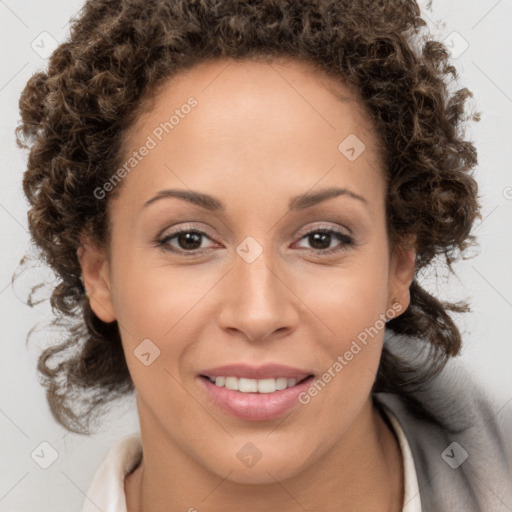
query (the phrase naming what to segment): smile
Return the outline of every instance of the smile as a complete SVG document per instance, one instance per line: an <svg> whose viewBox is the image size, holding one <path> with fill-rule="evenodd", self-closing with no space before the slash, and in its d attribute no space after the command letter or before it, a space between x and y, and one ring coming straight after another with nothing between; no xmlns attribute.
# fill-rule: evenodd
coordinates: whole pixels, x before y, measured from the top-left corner
<svg viewBox="0 0 512 512"><path fill-rule="evenodd" d="M238 391L242 393L272 393L290 388L297 384L297 379L284 377L260 379L240 378L232 376L218 376L216 377L207 377L215 386L222 387L232 391Z"/></svg>
<svg viewBox="0 0 512 512"><path fill-rule="evenodd" d="M251 378L219 375L215 376L200 375L197 380L201 385L211 406L232 417L246 421L264 421L278 418L301 406L298 396L307 391L315 377L312 373L300 379L289 377L284 377L255 379Z"/></svg>

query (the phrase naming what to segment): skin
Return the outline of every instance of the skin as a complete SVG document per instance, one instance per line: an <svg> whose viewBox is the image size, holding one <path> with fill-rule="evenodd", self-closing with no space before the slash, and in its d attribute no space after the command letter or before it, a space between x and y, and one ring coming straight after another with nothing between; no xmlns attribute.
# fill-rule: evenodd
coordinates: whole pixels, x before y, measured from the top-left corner
<svg viewBox="0 0 512 512"><path fill-rule="evenodd" d="M136 389L144 459L125 482L128 511L269 511L400 511L403 498L403 470L397 437L371 402L370 391L376 375L384 337L384 328L306 405L297 405L289 415L270 421L248 422L229 416L211 402L196 377L202 369L238 362L260 365L271 362L309 369L319 377L350 348L352 342L397 300L403 311L408 307L415 255L412 244L390 248L386 228L384 171L377 152L377 138L365 112L350 90L300 61L265 62L222 60L200 64L169 81L131 130L126 143L126 156L144 144L149 134L192 96L199 102L123 180L117 197L109 202L112 236L109 247L101 247L85 237L80 259L92 309L104 322L118 321L126 358ZM217 197L227 205L224 212L210 212L178 198L164 198L142 206L162 189L196 190ZM298 212L287 209L292 196L339 186L363 197L365 202L343 194ZM167 242L168 251L154 243L161 236L181 228L205 231L207 236L198 239L196 256L177 237ZM346 245L335 237L320 243L304 234L323 226L353 236L354 245ZM349 161L337 146L350 134L355 134L367 147L355 161ZM147 367L133 354L136 347L147 337L160 349L160 356ZM238 255L235 249L250 235L264 252L250 264ZM251 441L263 457L249 469L236 457L239 450ZM323 257L325 248L342 249Z"/></svg>

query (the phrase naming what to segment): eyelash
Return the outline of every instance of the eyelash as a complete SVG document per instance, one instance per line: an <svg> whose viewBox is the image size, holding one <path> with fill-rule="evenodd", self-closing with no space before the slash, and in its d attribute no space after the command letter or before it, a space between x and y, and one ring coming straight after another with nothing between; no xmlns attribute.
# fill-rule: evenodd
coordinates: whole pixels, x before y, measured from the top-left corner
<svg viewBox="0 0 512 512"><path fill-rule="evenodd" d="M350 236L342 232L325 227L319 227L305 233L300 237L299 241L315 233L332 234L339 242L343 242L341 246L329 249L309 249L310 251L315 252L322 256L327 256L341 251L346 250L350 247L355 245L354 239ZM198 249L189 251L181 249L177 249L170 246L168 242L181 234L188 233L192 233L203 236L211 240L207 233L194 228L186 228L170 233L160 238L156 242L156 246L161 248L166 251L193 256L205 249Z"/></svg>

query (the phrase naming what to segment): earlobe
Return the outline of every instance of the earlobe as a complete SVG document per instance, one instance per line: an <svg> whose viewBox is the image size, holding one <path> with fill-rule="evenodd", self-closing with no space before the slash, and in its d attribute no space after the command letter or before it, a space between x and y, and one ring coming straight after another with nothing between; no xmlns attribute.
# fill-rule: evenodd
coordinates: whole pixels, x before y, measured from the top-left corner
<svg viewBox="0 0 512 512"><path fill-rule="evenodd" d="M82 271L82 276L83 282L91 308L98 318L107 323L113 322L116 318L112 304L109 265L105 249L83 238L82 245L77 251L77 255Z"/></svg>
<svg viewBox="0 0 512 512"><path fill-rule="evenodd" d="M398 246L393 253L391 265L390 284L388 302L389 300L389 307L397 308L396 303L400 304L400 309L399 314L403 313L409 306L410 302L410 286L414 278L416 257L416 251L414 245L415 238L409 240L408 244ZM391 305L392 300L396 306Z"/></svg>

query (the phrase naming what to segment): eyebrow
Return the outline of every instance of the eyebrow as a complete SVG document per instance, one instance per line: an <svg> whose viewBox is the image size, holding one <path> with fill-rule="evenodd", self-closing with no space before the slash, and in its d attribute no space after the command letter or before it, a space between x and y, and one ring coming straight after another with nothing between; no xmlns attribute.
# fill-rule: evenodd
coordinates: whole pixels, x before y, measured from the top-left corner
<svg viewBox="0 0 512 512"><path fill-rule="evenodd" d="M221 200L210 195L190 190L170 189L166 189L160 191L153 197L144 203L143 208L159 200L167 198L176 198L184 200L201 207L209 211L225 211L225 205ZM367 200L363 197L345 188L340 188L332 187L313 192L306 193L290 198L288 206L290 210L295 211L302 210L313 206L328 199L343 196L355 199L367 204Z"/></svg>
<svg viewBox="0 0 512 512"><path fill-rule="evenodd" d="M365 198L345 188L340 188L332 187L313 192L305 193L290 199L289 204L289 209L293 211L300 210L313 206L325 200L341 196L343 196L358 200L366 204L368 203Z"/></svg>

